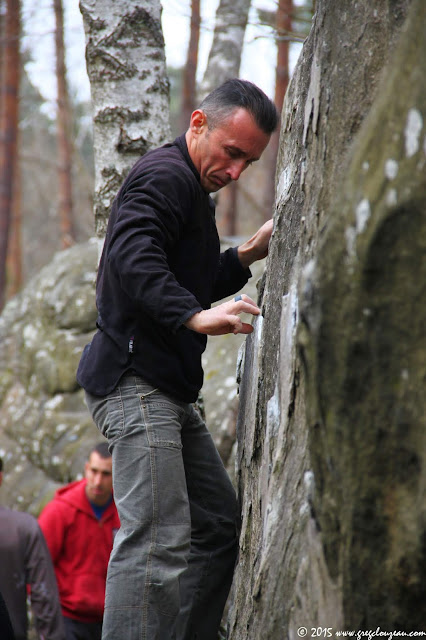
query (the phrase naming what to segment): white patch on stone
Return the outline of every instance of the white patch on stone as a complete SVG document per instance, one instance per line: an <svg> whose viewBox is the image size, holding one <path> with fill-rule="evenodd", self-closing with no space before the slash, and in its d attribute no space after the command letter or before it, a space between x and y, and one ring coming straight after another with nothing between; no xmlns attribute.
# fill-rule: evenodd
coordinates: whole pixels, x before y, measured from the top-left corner
<svg viewBox="0 0 426 640"><path fill-rule="evenodd" d="M367 222L371 215L370 205L368 199L363 199L358 205L356 209L356 233L358 234L362 233L365 229Z"/></svg>
<svg viewBox="0 0 426 640"><path fill-rule="evenodd" d="M386 204L389 206L395 206L397 203L397 193L396 189L391 189L387 192L386 197Z"/></svg>
<svg viewBox="0 0 426 640"><path fill-rule="evenodd" d="M302 503L299 509L299 516L302 518L309 517L311 512L311 504L313 500L314 496L315 486L315 478L314 474L310 469L304 473L303 481L305 490L305 495Z"/></svg>
<svg viewBox="0 0 426 640"><path fill-rule="evenodd" d="M273 533L276 527L279 520L279 510L273 502L269 502L267 506L265 519L264 526L264 534L265 544L269 546Z"/></svg>
<svg viewBox="0 0 426 640"><path fill-rule="evenodd" d="M386 178L390 180L394 180L396 178L399 169L397 161L393 159L388 159L385 164L385 174Z"/></svg>
<svg viewBox="0 0 426 640"><path fill-rule="evenodd" d="M267 403L267 427L271 434L276 435L279 429L281 416L279 394L276 386L274 394Z"/></svg>
<svg viewBox="0 0 426 640"><path fill-rule="evenodd" d="M302 502L300 507L299 510L299 517L303 519L309 516L311 511L310 506L308 502L304 501L305 502Z"/></svg>
<svg viewBox="0 0 426 640"><path fill-rule="evenodd" d="M32 325L27 325L24 327L23 334L24 340L26 344L27 347L30 347L35 344L37 339L38 333L36 328Z"/></svg>
<svg viewBox="0 0 426 640"><path fill-rule="evenodd" d="M237 394L237 390L236 389L232 389L229 394L228 393L227 399L229 402L231 401L235 398ZM234 382L235 384L235 379Z"/></svg>
<svg viewBox="0 0 426 640"><path fill-rule="evenodd" d="M369 163L368 161L364 161L362 165L362 169L366 172L368 171L369 167Z"/></svg>
<svg viewBox="0 0 426 640"><path fill-rule="evenodd" d="M405 137L405 149L407 157L412 157L419 149L420 144L419 140L423 125L423 120L420 112L416 109L410 109L408 113L406 126L404 131Z"/></svg>
<svg viewBox="0 0 426 640"><path fill-rule="evenodd" d="M315 477L313 472L309 470L305 472L303 480L307 496L309 499L313 499L314 495L315 487Z"/></svg>
<svg viewBox="0 0 426 640"><path fill-rule="evenodd" d="M406 381L409 379L409 371L407 369L403 369L401 372L401 378Z"/></svg>
<svg viewBox="0 0 426 640"><path fill-rule="evenodd" d="M52 411L58 407L61 403L63 399L63 396L59 395L54 396L48 400L44 406L45 409L49 409Z"/></svg>
<svg viewBox="0 0 426 640"><path fill-rule="evenodd" d="M349 257L355 257L356 253L356 231L354 227L350 226L345 230L346 248Z"/></svg>
<svg viewBox="0 0 426 640"><path fill-rule="evenodd" d="M293 175L292 170L290 165L287 165L281 173L278 180L277 189L277 208L279 208L285 204L288 200L290 196L290 189L293 182Z"/></svg>
<svg viewBox="0 0 426 640"><path fill-rule="evenodd" d="M256 317L255 330L255 336L257 341L260 342L261 336L262 338L263 326L263 322L264 320L262 315L260 315Z"/></svg>
<svg viewBox="0 0 426 640"><path fill-rule="evenodd" d="M315 135L318 123L321 88L321 67L316 55L315 55L312 63L310 77L310 83L308 93L305 104L304 115L303 145L305 146L312 115L312 130Z"/></svg>
<svg viewBox="0 0 426 640"><path fill-rule="evenodd" d="M303 268L303 278L305 282L310 282L314 276L316 267L316 263L314 259L310 259Z"/></svg>

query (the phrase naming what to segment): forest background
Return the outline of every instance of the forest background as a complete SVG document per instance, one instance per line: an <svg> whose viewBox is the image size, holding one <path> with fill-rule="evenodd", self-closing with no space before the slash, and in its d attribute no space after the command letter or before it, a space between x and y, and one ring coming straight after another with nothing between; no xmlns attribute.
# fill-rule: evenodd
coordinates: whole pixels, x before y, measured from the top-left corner
<svg viewBox="0 0 426 640"><path fill-rule="evenodd" d="M15 44L6 33L6 14L9 6L19 13L19 69L14 62L13 69L17 114L16 161L10 151L10 124L5 113L6 99L2 98L2 131L0 135L4 157L0 174L1 196L0 220L2 235L0 247L0 307L45 265L49 263L56 251L86 240L94 234L93 199L94 172L92 119L89 84L84 59L84 31L77 0L33 1L1 0L1 31L0 50L3 95L10 83L5 77L12 65L7 63L8 49ZM220 2L164 0L162 20L170 86L170 119L173 138L185 130L189 109L196 106L215 26L215 14ZM294 16L287 15L293 8L293 1L257 0L251 4L242 53L240 75L258 84L272 98L277 95L276 72L278 44L287 49L288 66L279 105L281 109L289 71L293 69L312 16L312 3L301 0L295 3ZM218 207L218 227L222 237L251 234L272 212L273 196L274 158L266 158L230 198L225 195ZM282 37L277 26L285 11L288 31L297 14L296 33ZM195 79L189 87L185 74L191 64ZM190 51L190 37L198 43L195 50ZM12 162L14 176L13 187L10 180Z"/></svg>

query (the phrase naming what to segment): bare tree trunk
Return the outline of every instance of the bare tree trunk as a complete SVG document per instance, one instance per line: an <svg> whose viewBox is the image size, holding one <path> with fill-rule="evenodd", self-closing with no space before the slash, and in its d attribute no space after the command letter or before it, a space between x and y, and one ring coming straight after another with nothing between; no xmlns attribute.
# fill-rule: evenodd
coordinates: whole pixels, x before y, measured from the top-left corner
<svg viewBox="0 0 426 640"><path fill-rule="evenodd" d="M0 148L0 311L4 306L6 290L6 267L9 233L12 215L12 199L15 169L17 160L17 139L18 123L20 71L21 67L20 56L20 0L7 0L4 36L3 53L2 89L1 93Z"/></svg>
<svg viewBox="0 0 426 640"><path fill-rule="evenodd" d="M220 213L218 216L217 224L218 232L221 237L232 237L237 235L237 226L238 212L237 208L238 204L238 198L239 184L236 182L230 182L227 186L223 188L217 196L218 200L218 208Z"/></svg>
<svg viewBox="0 0 426 640"><path fill-rule="evenodd" d="M23 279L22 262L22 194L21 166L19 160L19 154L17 153L14 175L14 179L12 203L12 215L9 239L7 259L7 266L8 280L6 292L7 300L18 293L22 286ZM17 148L19 148L19 133L18 131Z"/></svg>
<svg viewBox="0 0 426 640"><path fill-rule="evenodd" d="M195 108L196 100L196 75L198 60L198 53L200 30L200 0L192 0L191 5L190 37L186 64L183 73L182 96L181 121L181 130L186 132L191 114Z"/></svg>
<svg viewBox="0 0 426 640"><path fill-rule="evenodd" d="M251 0L221 0L216 13L215 27L213 40L206 69L201 86L200 96L201 98L228 79L239 75L244 37L250 8ZM232 182L218 194L220 216L218 216L218 231L223 236L234 236L237 231L237 196L238 188L237 183Z"/></svg>
<svg viewBox="0 0 426 640"><path fill-rule="evenodd" d="M281 114L285 95L289 82L289 48L290 44L288 37L292 30L292 24L293 0L279 0L276 17L277 57L275 80L275 90L274 103ZM265 158L267 163L265 194L264 199L264 216L265 220L269 219L272 215L275 196L275 176L280 134L278 129L272 134L270 142L267 149Z"/></svg>
<svg viewBox="0 0 426 640"><path fill-rule="evenodd" d="M169 110L168 100L169 88L165 64L164 41L161 26L161 5L159 0L80 0L86 36L86 59L91 88L94 113L95 191L95 227L98 238L104 236L111 204L124 178L135 161L149 149L158 146L170 139Z"/></svg>
<svg viewBox="0 0 426 640"><path fill-rule="evenodd" d="M71 129L71 112L66 73L64 38L64 31L63 8L62 0L54 0L55 25L56 68L57 90L57 129L58 151L58 180L59 212L62 247L67 248L76 241L73 214L72 183L72 152Z"/></svg>

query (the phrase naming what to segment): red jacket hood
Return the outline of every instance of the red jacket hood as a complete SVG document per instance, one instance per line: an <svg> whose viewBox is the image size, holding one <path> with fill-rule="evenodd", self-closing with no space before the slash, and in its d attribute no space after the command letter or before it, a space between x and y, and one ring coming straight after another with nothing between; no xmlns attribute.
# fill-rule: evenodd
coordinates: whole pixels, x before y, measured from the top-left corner
<svg viewBox="0 0 426 640"><path fill-rule="evenodd" d="M55 493L55 499L65 503L72 507L85 513L93 517L95 517L90 503L86 495L85 488L87 484L86 478L72 482L65 486L58 489ZM115 509L109 509L113 503L112 501L108 506L103 515L102 520L104 520L114 516Z"/></svg>

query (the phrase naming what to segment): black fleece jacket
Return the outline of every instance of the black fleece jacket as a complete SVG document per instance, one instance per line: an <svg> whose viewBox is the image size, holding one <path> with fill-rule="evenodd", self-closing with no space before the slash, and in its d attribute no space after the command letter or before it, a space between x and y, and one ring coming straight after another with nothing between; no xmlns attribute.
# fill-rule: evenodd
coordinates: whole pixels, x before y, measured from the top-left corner
<svg viewBox="0 0 426 640"><path fill-rule="evenodd" d="M199 174L190 159L184 134L172 143L147 153L134 166L125 180L113 204L98 272L97 287L98 329L91 343L85 347L77 373L78 383L93 395L102 396L113 390L125 372L133 371L161 390L185 402L194 402L203 383L201 357L206 345L207 337L186 328L183 323L198 311L210 308L211 303L236 292L244 286L251 274L240 265L236 247L221 254L214 216L214 203L200 185Z"/></svg>

